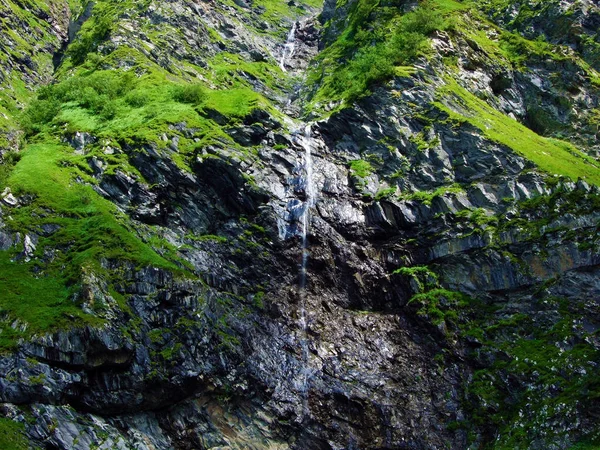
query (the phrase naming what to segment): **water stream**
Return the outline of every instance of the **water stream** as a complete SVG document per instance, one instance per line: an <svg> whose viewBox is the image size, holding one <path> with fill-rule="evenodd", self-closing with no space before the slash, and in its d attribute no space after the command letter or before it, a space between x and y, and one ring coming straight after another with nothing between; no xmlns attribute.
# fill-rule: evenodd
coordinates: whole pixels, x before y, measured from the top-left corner
<svg viewBox="0 0 600 450"><path fill-rule="evenodd" d="M289 60L293 55L295 48L295 43L296 23L294 23L288 34L287 38L285 43L280 61L280 68L285 72L286 70L285 65L287 60Z"/></svg>
<svg viewBox="0 0 600 450"><path fill-rule="evenodd" d="M304 197L301 204L296 203L293 209L298 210L299 228L301 239L301 260L299 270L299 295L298 310L299 342L301 349L301 369L295 386L302 398L302 410L299 418L302 422L308 413L308 390L310 379L314 372L310 367L309 358L308 321L306 309L307 301L307 268L309 260L309 239L311 220L311 210L316 204L316 192L313 179L313 165L312 152L314 143L311 124L307 124L302 128L293 133L295 142L299 144L304 151L301 170L300 183L303 189ZM295 37L297 25L294 23L288 34L280 61L281 70L286 71L286 65L293 55L295 50ZM292 102L290 98L288 105Z"/></svg>
<svg viewBox="0 0 600 450"><path fill-rule="evenodd" d="M309 256L308 245L308 239L310 224L310 209L314 206L315 196L313 181L312 143L311 126L309 123L305 128L301 144L304 150L304 188L305 192L304 209L302 217L302 229L301 233L302 241L302 256L300 278L300 289L305 291L306 283L306 270Z"/></svg>
<svg viewBox="0 0 600 450"><path fill-rule="evenodd" d="M312 372L309 363L309 353L307 327L308 327L306 309L307 275L307 269L309 258L309 245L308 238L310 233L311 213L311 209L315 206L316 200L316 193L313 178L313 167L312 152L313 142L311 125L307 124L298 140L304 151L303 160L303 170L304 174L303 179L304 195L303 210L301 218L301 259L299 277L299 302L298 309L300 332L300 343L302 354L302 367L298 389L302 396L303 403L302 420L308 411L308 386Z"/></svg>

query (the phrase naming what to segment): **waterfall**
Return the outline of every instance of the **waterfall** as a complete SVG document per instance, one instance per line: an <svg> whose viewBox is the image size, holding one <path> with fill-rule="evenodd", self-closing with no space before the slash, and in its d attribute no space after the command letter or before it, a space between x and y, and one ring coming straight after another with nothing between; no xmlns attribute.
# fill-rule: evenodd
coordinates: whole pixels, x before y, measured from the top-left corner
<svg viewBox="0 0 600 450"><path fill-rule="evenodd" d="M304 157L304 167L305 177L304 184L305 194L304 209L302 217L302 259L300 273L300 286L301 292L306 288L306 271L309 253L308 248L308 238L310 223L310 210L314 205L315 199L315 195L313 183L312 143L311 128L311 124L305 126L302 142L302 146L305 152Z"/></svg>
<svg viewBox="0 0 600 450"><path fill-rule="evenodd" d="M313 143L311 125L307 124L299 141L304 151L303 165L304 167L304 178L303 182L305 195L302 215L301 220L302 225L301 232L301 251L302 251L299 277L299 323L301 335L300 342L302 353L302 361L303 367L301 372L300 383L298 388L303 398L302 420L308 411L308 385L312 372L309 366L309 354L307 328L306 305L307 267L309 258L308 241L308 237L310 232L311 210L316 203L316 193L313 181L313 170L312 149Z"/></svg>
<svg viewBox="0 0 600 450"><path fill-rule="evenodd" d="M280 67L284 72L286 71L285 66L286 61L290 59L294 53L295 47L295 41L296 23L294 23L288 34L283 50L282 55L280 61Z"/></svg>

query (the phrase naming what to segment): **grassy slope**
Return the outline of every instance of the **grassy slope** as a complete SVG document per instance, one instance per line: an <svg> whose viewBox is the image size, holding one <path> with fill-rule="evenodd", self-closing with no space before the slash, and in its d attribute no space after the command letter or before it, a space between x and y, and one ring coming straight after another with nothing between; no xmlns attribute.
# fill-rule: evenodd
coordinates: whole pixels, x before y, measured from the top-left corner
<svg viewBox="0 0 600 450"><path fill-rule="evenodd" d="M20 103L31 103L23 114L13 106L7 115L12 126L24 130L27 141L21 153L0 169L0 188L10 187L14 194L30 199L26 204L13 208L5 207L4 222L10 231L43 234L37 246L35 262L25 264L16 257L19 250L0 253L0 287L1 333L0 350L13 349L18 338L64 326L98 322L94 317L84 315L71 299L78 290L82 273L91 270L111 285L114 275L101 268L100 260L105 259L128 260L139 266L150 265L180 272L182 264L166 242L141 234L128 217L92 189L95 182L88 165L89 158L96 157L104 161L108 173L121 170L143 181L138 171L129 164L128 151L142 151L143 145L165 149L164 134L174 135L170 125L185 122L188 128L196 130L194 140L181 134L178 152L171 157L185 171L202 147L209 144L238 151L242 157L254 157L253 148L241 148L223 131L222 126L209 119L206 111L218 111L233 125L257 107L278 114L269 99L254 91L244 76L248 73L265 86L265 92L277 92L285 83L285 76L275 60L258 62L246 61L236 54L201 55L208 64L200 66L173 60L173 66L162 67L144 53L144 46L133 38L110 52L100 54L101 46L112 34L120 32L120 17L143 12L147 2L100 0L95 3L92 16L83 26L78 37L71 45L52 85L41 89L32 101L32 92L19 96ZM258 19L271 21L285 33L285 24L316 2L310 0L290 7L287 3L263 0L264 12ZM92 133L98 140L86 149L86 155L76 155L72 148L63 144L64 138L78 131ZM179 32L173 25L140 20L139 25L146 34L175 35ZM218 30L209 29L212 42L224 41ZM40 228L45 225L59 226L58 231L47 235ZM48 250L54 251L51 263L41 256ZM104 154L107 145L115 149L114 154ZM229 1L242 14L252 14ZM23 46L23 52L33 52L31 48Z"/></svg>
<svg viewBox="0 0 600 450"><path fill-rule="evenodd" d="M3 38L0 44L0 66L2 70L0 74L0 150L8 148L15 148L17 142L14 134L20 130L17 118L23 106L27 104L35 94L36 83L42 81L44 73L52 70L52 54L48 49L60 47L60 43L54 34L50 23L43 18L55 16L54 11L62 11L69 2L59 0L47 1L30 0L25 2L7 0L3 2L3 17L0 21L0 34ZM79 10L79 1L71 1L71 7L75 10Z"/></svg>
<svg viewBox="0 0 600 450"><path fill-rule="evenodd" d="M434 30L445 30L451 35L459 35L477 43L480 48L501 65L523 71L527 61L546 58L574 64L586 72L593 83L598 75L586 62L554 45L541 41L530 41L516 34L501 30L490 23L477 11L477 3L448 0L432 0L424 3L412 13L401 14L399 10L364 0L357 0L350 11L348 25L337 39L320 54L318 63L309 76L309 81L315 85L310 105L315 111L328 102L337 102L339 109L348 106L358 99L370 94L370 88L395 76L411 76L411 72L404 67L422 56L427 57L431 50L427 38ZM467 122L482 130L485 136L506 146L535 163L543 171L568 177L574 180L581 178L593 184L600 185L600 164L568 142L544 138L507 116L497 111L454 81L450 72L446 85L439 90L436 105L458 122ZM500 37L494 41L483 31L484 27L495 31Z"/></svg>
<svg viewBox="0 0 600 450"><path fill-rule="evenodd" d="M600 163L582 152L567 142L542 137L513 119L499 112L450 79L444 87L439 90L440 101L435 103L439 108L447 112L450 118L459 122L467 121L481 130L486 137L508 147L533 162L542 170L551 174L559 174L575 180L581 178L593 184L600 185Z"/></svg>
<svg viewBox="0 0 600 450"><path fill-rule="evenodd" d="M24 434L24 426L21 424L5 418L0 418L0 448L7 450L29 450L31 447L27 439Z"/></svg>

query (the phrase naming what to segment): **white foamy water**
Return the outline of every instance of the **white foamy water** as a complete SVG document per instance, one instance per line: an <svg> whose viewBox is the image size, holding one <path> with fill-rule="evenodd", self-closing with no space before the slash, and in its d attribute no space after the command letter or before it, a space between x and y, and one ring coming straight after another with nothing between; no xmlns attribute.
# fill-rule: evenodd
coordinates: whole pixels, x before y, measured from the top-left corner
<svg viewBox="0 0 600 450"><path fill-rule="evenodd" d="M294 23L288 34L286 41L284 45L283 52L280 61L280 68L284 71L286 71L285 65L288 60L292 57L295 50L295 41L296 23Z"/></svg>
<svg viewBox="0 0 600 450"><path fill-rule="evenodd" d="M302 350L303 368L301 372L299 391L303 397L303 409L302 416L304 417L308 411L308 386L310 378L313 373L309 365L309 354L307 328L306 301L307 269L309 257L309 248L308 237L310 233L311 211L316 202L316 193L313 178L313 165L312 152L313 142L311 126L309 123L304 129L303 134L299 141L304 150L303 162L304 170L304 190L305 194L303 215L302 213L301 248L302 253L300 269L299 292L299 323L301 330L300 346Z"/></svg>

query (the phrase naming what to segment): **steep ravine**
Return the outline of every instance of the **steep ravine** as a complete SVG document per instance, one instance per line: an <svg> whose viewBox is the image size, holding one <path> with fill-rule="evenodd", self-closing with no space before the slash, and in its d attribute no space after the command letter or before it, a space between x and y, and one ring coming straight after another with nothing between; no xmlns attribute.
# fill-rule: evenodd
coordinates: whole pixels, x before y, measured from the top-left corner
<svg viewBox="0 0 600 450"><path fill-rule="evenodd" d="M325 1L324 9L312 2L228 1L121 2L98 0L67 49L55 73L49 63L35 73L43 85L53 71L54 79L23 112L11 114L24 136L0 177L0 285L3 289L0 342L0 443L7 448L88 449L341 449L594 448L598 440L600 341L599 173L593 119L600 100L594 72L576 50L555 61L533 44L502 33L486 17L505 20L465 2L434 2L438 27L420 37L420 52L369 82L359 96L345 73L360 66L364 41L375 56L387 38L376 33L381 20L411 14L416 2ZM579 144L581 152L556 137Z"/></svg>

